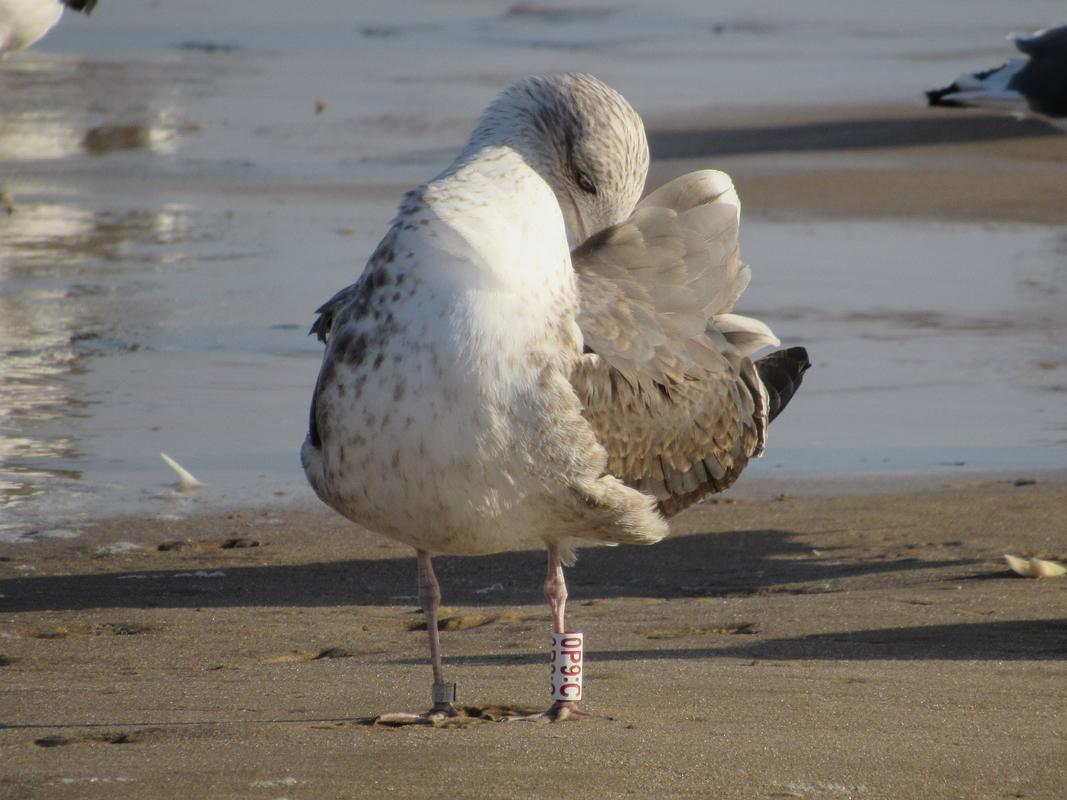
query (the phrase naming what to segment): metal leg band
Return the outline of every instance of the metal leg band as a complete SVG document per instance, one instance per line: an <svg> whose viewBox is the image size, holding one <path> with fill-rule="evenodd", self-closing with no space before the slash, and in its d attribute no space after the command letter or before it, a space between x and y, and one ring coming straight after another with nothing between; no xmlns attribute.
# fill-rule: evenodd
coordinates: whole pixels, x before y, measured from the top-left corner
<svg viewBox="0 0 1067 800"><path fill-rule="evenodd" d="M442 682L440 683L434 683L432 693L434 707L435 706L450 704L456 702L457 692L455 682Z"/></svg>

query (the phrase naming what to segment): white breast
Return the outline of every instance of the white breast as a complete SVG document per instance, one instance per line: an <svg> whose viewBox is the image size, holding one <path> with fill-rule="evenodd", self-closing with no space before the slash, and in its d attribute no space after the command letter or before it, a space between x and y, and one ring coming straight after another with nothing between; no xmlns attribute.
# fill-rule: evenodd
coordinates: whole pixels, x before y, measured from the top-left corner
<svg viewBox="0 0 1067 800"><path fill-rule="evenodd" d="M574 321L577 299L562 215L550 187L508 149L462 167L423 188L421 202L398 218L395 237L367 269L383 269L381 300L372 301L364 317L337 323L331 339L332 377L320 396L324 411L319 485L308 471L321 496L341 513L379 532L436 552L488 552L539 543L546 521L544 475L536 452L543 415L540 384L544 370L579 358L582 343ZM358 352L359 336L371 343L368 352Z"/></svg>

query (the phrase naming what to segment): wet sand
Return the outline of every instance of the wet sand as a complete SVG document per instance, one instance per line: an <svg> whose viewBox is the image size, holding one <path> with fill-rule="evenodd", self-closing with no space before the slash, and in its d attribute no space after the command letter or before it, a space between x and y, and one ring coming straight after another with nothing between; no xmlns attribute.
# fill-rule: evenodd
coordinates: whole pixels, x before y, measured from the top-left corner
<svg viewBox="0 0 1067 800"><path fill-rule="evenodd" d="M650 174L650 186L710 163L734 176L747 215L774 218L895 219L1029 223L1067 225L1067 134L1037 117L1020 119L982 110L933 109L912 105L885 104L761 112L722 109L648 120L650 146L656 160Z"/></svg>
<svg viewBox="0 0 1067 800"><path fill-rule="evenodd" d="M605 718L562 723L486 722L448 729L366 727L357 718L389 711L422 709L430 696L424 632L414 602L415 563L405 549L351 526L320 508L259 509L158 524L134 519L105 522L80 538L2 547L0 642L0 797L21 797L585 797L1054 798L1062 795L1067 736L1067 580L1025 580L1009 574L1000 556L1007 551L1063 559L1067 475L1030 482L976 481L903 494L745 499L698 506L679 519L675 536L657 546L586 549L570 572L570 623L587 634L586 709ZM546 704L548 613L540 599L543 553L523 552L490 557L437 559L445 600L443 643L447 669L466 705L534 708Z"/></svg>

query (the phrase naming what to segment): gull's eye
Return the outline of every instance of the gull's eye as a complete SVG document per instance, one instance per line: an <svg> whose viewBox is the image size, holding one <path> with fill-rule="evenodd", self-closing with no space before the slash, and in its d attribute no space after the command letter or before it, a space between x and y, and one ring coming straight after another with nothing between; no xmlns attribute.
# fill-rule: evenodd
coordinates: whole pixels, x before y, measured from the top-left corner
<svg viewBox="0 0 1067 800"><path fill-rule="evenodd" d="M579 169L575 169L575 180L580 189L589 194L596 195L597 191L596 187L588 176L584 172Z"/></svg>

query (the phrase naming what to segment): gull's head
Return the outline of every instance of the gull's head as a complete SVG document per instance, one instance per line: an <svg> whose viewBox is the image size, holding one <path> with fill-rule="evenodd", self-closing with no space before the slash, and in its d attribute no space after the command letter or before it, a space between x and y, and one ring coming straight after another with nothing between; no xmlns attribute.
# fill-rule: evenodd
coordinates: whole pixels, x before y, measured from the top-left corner
<svg viewBox="0 0 1067 800"><path fill-rule="evenodd" d="M513 148L548 184L556 195L572 240L576 244L603 229L624 220L633 209L642 192L648 168L649 153L642 120L622 95L591 75L569 73L530 77L509 87L488 107L471 139L471 145L500 144Z"/></svg>

